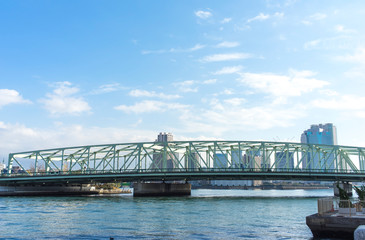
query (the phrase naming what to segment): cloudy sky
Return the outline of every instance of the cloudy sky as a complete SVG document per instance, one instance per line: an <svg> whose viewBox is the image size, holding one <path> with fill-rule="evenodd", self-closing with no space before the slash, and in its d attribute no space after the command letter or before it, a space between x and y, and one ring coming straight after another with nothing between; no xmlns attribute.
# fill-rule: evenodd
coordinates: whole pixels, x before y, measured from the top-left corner
<svg viewBox="0 0 365 240"><path fill-rule="evenodd" d="M264 1L158 1L15 1L0 1L0 157L6 159L9 152L79 145L144 141L154 141L160 131L172 132L176 140L200 140L213 139L238 140L299 141L302 132L312 124L332 122L337 126L339 145L365 146L365 27L365 1L318 1L310 0Z"/></svg>

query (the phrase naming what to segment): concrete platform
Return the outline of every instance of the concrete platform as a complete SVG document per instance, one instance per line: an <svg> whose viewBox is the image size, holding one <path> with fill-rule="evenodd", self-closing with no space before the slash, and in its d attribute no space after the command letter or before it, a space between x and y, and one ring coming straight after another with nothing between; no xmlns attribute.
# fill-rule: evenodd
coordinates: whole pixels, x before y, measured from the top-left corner
<svg viewBox="0 0 365 240"><path fill-rule="evenodd" d="M365 214L359 213L354 214L356 215L340 214L336 211L330 213L326 213L322 215L316 214L311 215L306 217L306 223L312 232L315 239L316 238L327 238L354 239L354 231L361 225L365 225Z"/></svg>

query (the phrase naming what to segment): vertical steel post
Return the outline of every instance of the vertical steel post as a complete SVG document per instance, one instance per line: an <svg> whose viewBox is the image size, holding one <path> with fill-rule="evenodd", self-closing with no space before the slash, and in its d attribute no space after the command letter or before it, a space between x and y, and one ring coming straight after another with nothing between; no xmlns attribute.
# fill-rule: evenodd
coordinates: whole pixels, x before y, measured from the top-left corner
<svg viewBox="0 0 365 240"><path fill-rule="evenodd" d="M87 159L87 172L90 173L90 147L91 149L90 145L88 148Z"/></svg>
<svg viewBox="0 0 365 240"><path fill-rule="evenodd" d="M115 165L116 165L115 160L116 162L116 145L114 145L113 148L113 172L117 171L116 170Z"/></svg>
<svg viewBox="0 0 365 240"><path fill-rule="evenodd" d="M13 154L9 154L8 161L8 176L11 176L12 172L13 158Z"/></svg>
<svg viewBox="0 0 365 240"><path fill-rule="evenodd" d="M163 150L163 157L162 161L163 159L163 165L162 163L163 168L162 171L167 171L167 145L166 147L167 143L168 142L163 142L163 147L164 145Z"/></svg>
<svg viewBox="0 0 365 240"><path fill-rule="evenodd" d="M117 169L119 172L119 166L120 156L120 152L118 149L117 154L118 154L117 157Z"/></svg>
<svg viewBox="0 0 365 240"><path fill-rule="evenodd" d="M61 159L61 171L63 175L64 169L64 149L62 150Z"/></svg>
<svg viewBox="0 0 365 240"><path fill-rule="evenodd" d="M266 153L265 144L263 143L261 143L262 150L263 154L263 158L264 162L263 166L261 166L261 170L264 170L266 168L266 164L267 160L266 157Z"/></svg>
<svg viewBox="0 0 365 240"><path fill-rule="evenodd" d="M141 163L141 144L138 144L138 151L137 155L138 153L137 157L138 171L142 170L141 169L142 164Z"/></svg>
<svg viewBox="0 0 365 240"><path fill-rule="evenodd" d="M36 175L38 172L38 159L39 151L38 153L37 151L36 156L34 167L34 173L32 173Z"/></svg>
<svg viewBox="0 0 365 240"><path fill-rule="evenodd" d="M97 170L96 167L96 152L94 152L94 167L93 167L95 174Z"/></svg>

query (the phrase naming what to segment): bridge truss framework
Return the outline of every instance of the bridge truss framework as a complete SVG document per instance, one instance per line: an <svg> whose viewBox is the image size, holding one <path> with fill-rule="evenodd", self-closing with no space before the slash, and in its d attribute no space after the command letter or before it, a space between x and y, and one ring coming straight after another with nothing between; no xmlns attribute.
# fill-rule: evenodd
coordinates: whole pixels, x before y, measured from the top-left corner
<svg viewBox="0 0 365 240"><path fill-rule="evenodd" d="M94 145L51 149L14 153L9 154L7 175L1 177L0 180L38 179L83 179L105 181L112 179L127 180L156 180L207 179L294 179L313 180L317 179L326 180L365 180L365 148L345 146L305 144L286 142L240 141L174 141L172 142L148 142Z"/></svg>

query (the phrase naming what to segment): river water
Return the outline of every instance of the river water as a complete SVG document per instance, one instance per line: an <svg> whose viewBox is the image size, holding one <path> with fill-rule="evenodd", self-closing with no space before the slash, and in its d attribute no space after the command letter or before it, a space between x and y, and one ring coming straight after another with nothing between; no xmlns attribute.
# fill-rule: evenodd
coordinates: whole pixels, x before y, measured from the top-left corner
<svg viewBox="0 0 365 240"><path fill-rule="evenodd" d="M333 195L333 189L315 190L192 190L192 195L188 197L167 197L135 198L130 194L107 196L64 197L0 197L0 239L116 239L260 239L311 239L312 235L305 222L305 217L317 211L317 198Z"/></svg>

